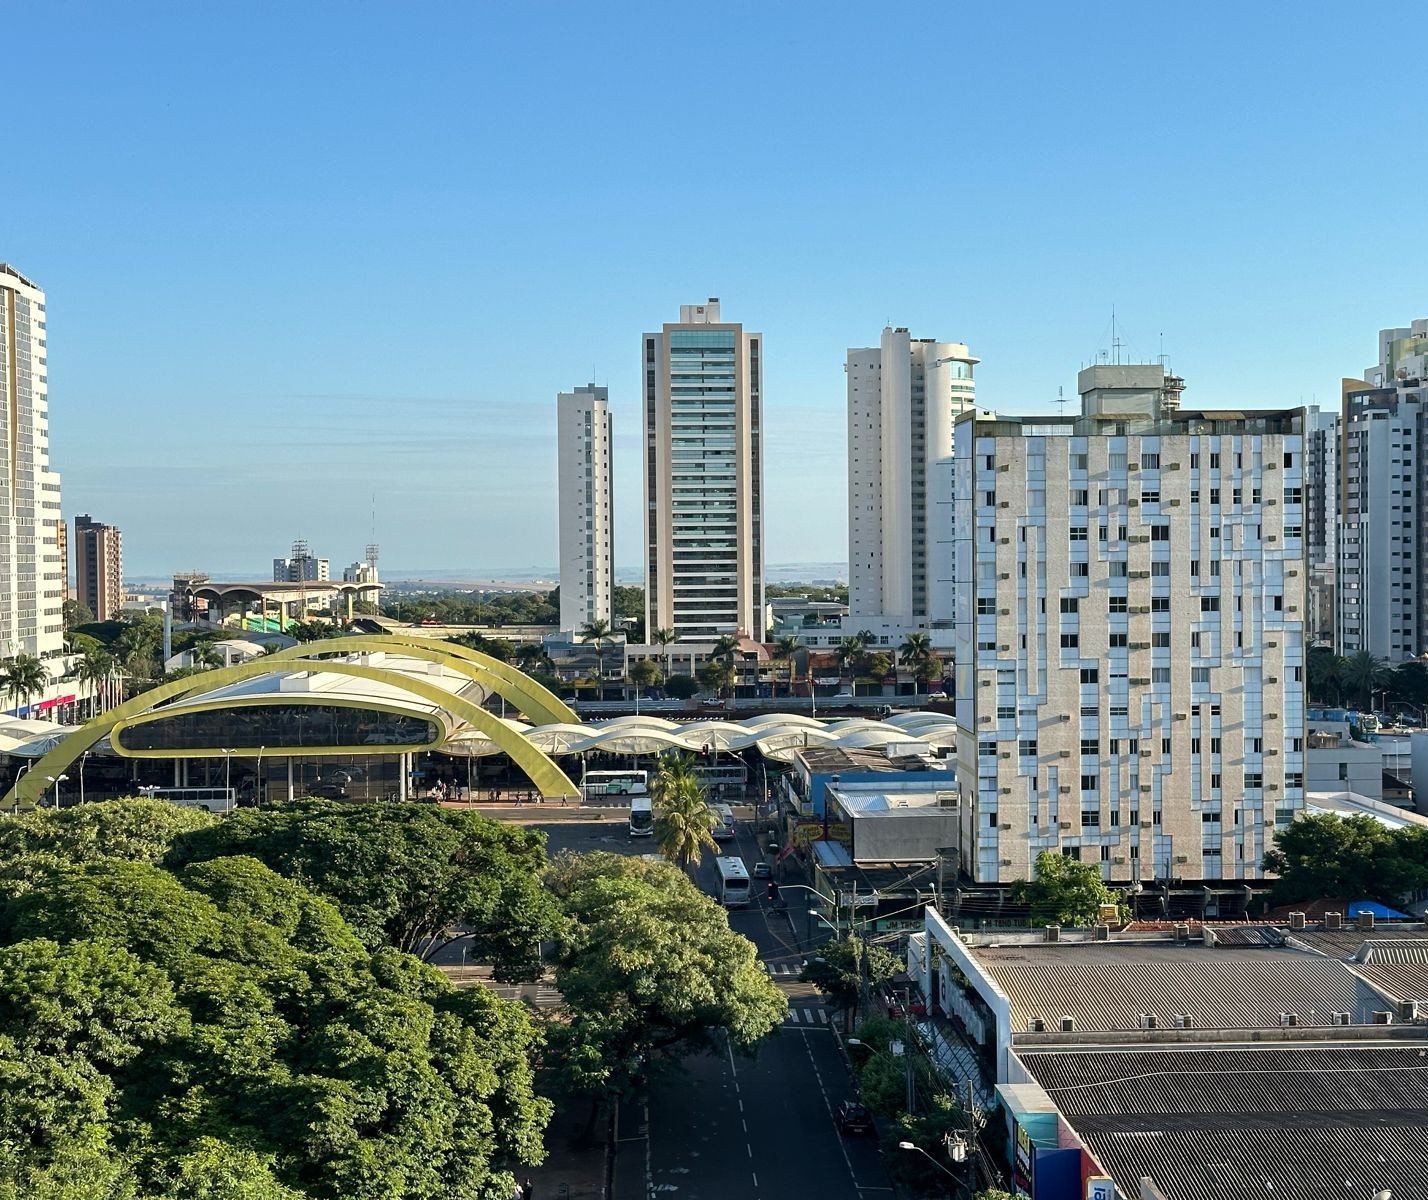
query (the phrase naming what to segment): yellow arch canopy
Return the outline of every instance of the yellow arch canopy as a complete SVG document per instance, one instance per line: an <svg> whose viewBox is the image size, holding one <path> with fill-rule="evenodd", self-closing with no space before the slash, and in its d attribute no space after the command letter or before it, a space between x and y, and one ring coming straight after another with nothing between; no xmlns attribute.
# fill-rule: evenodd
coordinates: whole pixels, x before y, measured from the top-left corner
<svg viewBox="0 0 1428 1200"><path fill-rule="evenodd" d="M47 781L57 776L122 722L172 698L202 694L245 680L288 670L307 661L302 656L281 652L247 663L209 671L161 685L128 700L77 729L36 761L31 769L21 775L0 803L6 806L35 807ZM314 670L384 683L421 698L457 716L499 746L527 774L535 788L546 798L579 795L578 789L552 759L495 716L475 704L415 675L378 667L324 660L311 663ZM362 639L342 639L351 643Z"/></svg>

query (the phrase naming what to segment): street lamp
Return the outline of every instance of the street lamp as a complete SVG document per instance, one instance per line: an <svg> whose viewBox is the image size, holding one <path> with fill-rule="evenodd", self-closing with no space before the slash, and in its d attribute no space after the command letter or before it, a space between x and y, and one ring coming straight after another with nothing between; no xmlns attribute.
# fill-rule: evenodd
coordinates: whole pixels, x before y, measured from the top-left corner
<svg viewBox="0 0 1428 1200"><path fill-rule="evenodd" d="M231 813L232 809L231 770L231 762L235 749L220 749L225 758L225 811Z"/></svg>
<svg viewBox="0 0 1428 1200"><path fill-rule="evenodd" d="M939 1162L915 1143L908 1141L899 1141L898 1148L905 1151L914 1151L919 1153L940 1170L958 1183L962 1183L961 1178Z"/></svg>
<svg viewBox="0 0 1428 1200"><path fill-rule="evenodd" d="M68 775L62 774L56 777L52 776L45 776L47 783L54 785L55 797L55 807L57 811L60 807L61 796L60 793L60 784L68 780Z"/></svg>
<svg viewBox="0 0 1428 1200"><path fill-rule="evenodd" d="M81 763L79 773L79 780L80 802L82 806L85 802L85 785L84 774L85 768L90 752L86 751L81 754Z"/></svg>

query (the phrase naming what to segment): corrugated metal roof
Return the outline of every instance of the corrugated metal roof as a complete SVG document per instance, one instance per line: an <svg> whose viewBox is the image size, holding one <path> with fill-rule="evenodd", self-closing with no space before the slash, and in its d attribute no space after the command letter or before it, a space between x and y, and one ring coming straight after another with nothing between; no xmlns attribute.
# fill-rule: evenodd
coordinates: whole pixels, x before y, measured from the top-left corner
<svg viewBox="0 0 1428 1200"><path fill-rule="evenodd" d="M1329 1024L1331 1012L1350 1011L1360 1023L1379 1004L1341 961L1286 951L1194 952L1152 961L1074 960L1069 955L1061 961L1006 961L984 953L979 956L1013 1004L1013 1033L1029 1030L1033 1018L1042 1018L1052 1030L1064 1015L1074 1017L1078 1032L1136 1029L1142 1014L1155 1014L1168 1026L1175 1014L1189 1014L1199 1027L1230 1029L1279 1027L1282 1013L1296 1013L1302 1025Z"/></svg>
<svg viewBox="0 0 1428 1200"><path fill-rule="evenodd" d="M1126 1195L1138 1195L1140 1178L1149 1177L1170 1200L1323 1200L1327 1197L1372 1197L1381 1188L1390 1188L1396 1200L1424 1200L1428 1195L1428 1051L1420 1041L1400 1044L1284 1045L1269 1047L1019 1051L1019 1055Z"/></svg>

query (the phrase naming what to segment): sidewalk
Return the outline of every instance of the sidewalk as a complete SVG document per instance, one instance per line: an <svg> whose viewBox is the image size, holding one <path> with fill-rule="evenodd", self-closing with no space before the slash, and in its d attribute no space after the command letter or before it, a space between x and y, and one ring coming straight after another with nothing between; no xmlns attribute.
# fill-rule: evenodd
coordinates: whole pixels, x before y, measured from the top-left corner
<svg viewBox="0 0 1428 1200"><path fill-rule="evenodd" d="M609 1120L603 1118L597 1121L589 1142L580 1141L588 1123L589 1111L586 1104L578 1103L565 1110L558 1106L546 1131L547 1159L541 1166L520 1168L516 1173L518 1182L531 1180L534 1200L604 1200L606 1189Z"/></svg>
<svg viewBox="0 0 1428 1200"><path fill-rule="evenodd" d="M554 821L578 821L627 820L627 808L604 808L573 803L563 806L557 801L534 802L517 805L509 803L496 804L486 801L475 802L449 800L440 802L440 807L454 811L468 811L497 820L512 822L546 823Z"/></svg>

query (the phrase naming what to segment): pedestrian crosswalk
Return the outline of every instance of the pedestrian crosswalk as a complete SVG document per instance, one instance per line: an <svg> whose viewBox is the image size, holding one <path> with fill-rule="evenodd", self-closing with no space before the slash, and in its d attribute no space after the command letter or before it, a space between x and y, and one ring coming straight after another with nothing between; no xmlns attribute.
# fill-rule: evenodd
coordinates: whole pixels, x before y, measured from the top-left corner
<svg viewBox="0 0 1428 1200"><path fill-rule="evenodd" d="M766 962L762 964L764 971L772 976L785 977L797 977L801 975L802 969L801 964L783 962L777 963Z"/></svg>
<svg viewBox="0 0 1428 1200"><path fill-rule="evenodd" d="M784 1025L807 1026L827 1026L829 1022L829 1016L827 1011L824 1007L790 1006L788 1017L784 1021Z"/></svg>

